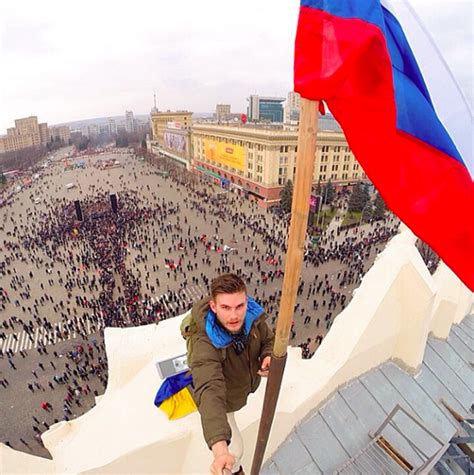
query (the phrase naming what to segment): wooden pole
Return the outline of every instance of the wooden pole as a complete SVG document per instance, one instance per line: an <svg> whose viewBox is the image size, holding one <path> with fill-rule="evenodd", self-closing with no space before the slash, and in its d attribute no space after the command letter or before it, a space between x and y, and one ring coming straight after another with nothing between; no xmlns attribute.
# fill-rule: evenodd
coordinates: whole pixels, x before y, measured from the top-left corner
<svg viewBox="0 0 474 475"><path fill-rule="evenodd" d="M310 197L313 179L318 121L318 102L301 98L300 119L295 181L293 192L292 206L283 285L271 365L267 384L257 440L251 471L251 475L259 475L274 416L285 365L290 331L296 300L304 253L304 246L307 228Z"/></svg>

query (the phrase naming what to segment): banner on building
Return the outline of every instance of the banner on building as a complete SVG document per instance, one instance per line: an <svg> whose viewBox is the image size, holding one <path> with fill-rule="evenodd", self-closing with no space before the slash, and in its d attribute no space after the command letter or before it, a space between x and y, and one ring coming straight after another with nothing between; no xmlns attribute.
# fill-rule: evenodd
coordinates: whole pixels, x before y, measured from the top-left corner
<svg viewBox="0 0 474 475"><path fill-rule="evenodd" d="M176 134L168 132L164 132L164 138L165 146L170 149L174 150L179 153L184 154L186 151L186 138L184 135Z"/></svg>
<svg viewBox="0 0 474 475"><path fill-rule="evenodd" d="M205 158L218 163L218 164L227 166L243 172L245 169L245 154L244 149L242 146L208 140L204 140L205 154Z"/></svg>

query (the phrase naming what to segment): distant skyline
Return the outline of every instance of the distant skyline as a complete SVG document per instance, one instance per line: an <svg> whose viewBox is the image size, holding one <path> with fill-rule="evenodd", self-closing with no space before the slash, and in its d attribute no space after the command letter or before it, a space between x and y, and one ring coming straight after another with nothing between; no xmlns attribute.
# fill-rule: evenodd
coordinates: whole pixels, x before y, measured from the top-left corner
<svg viewBox="0 0 474 475"><path fill-rule="evenodd" d="M285 96L292 88L293 49L299 5L299 0L242 0L233 4L206 0L198 2L154 2L138 0L133 3L85 0L74 4L57 0L36 1L18 0L0 4L0 62L2 69L0 80L0 134L5 134L16 118L37 115L39 121L53 124L102 117L124 115L126 110L132 110L136 115L149 113L153 105L153 92L157 92L157 105L160 110L189 110L195 112L212 112L218 102L231 104L232 112L246 112L246 98L251 94ZM473 104L473 6L471 0L412 0L412 4L440 49L472 108Z"/></svg>

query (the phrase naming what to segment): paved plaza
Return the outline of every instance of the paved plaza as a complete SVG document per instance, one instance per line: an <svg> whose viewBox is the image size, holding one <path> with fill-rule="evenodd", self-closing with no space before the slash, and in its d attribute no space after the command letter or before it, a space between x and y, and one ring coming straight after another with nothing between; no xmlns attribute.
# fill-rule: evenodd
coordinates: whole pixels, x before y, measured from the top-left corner
<svg viewBox="0 0 474 475"><path fill-rule="evenodd" d="M139 161L127 153L118 150L85 158L86 168L66 170L62 161L55 162L29 187L16 194L12 204L0 208L0 286L3 292L0 301L0 387L2 420L0 424L0 439L21 451L49 457L38 435L57 421L77 417L93 407L95 397L103 393L107 384L107 362L103 340L103 327L108 326L123 327L146 324L158 324L161 320L182 314L197 300L207 295L209 282L218 272L229 271L239 273L247 283L249 292L266 308L271 326L275 325L283 278L288 221L273 211L262 210L254 202L182 170L171 169L169 178L158 173L158 164ZM332 222L318 248L307 248L292 329L290 344L301 347L306 358L315 352L339 312L349 303L353 290L399 225L392 217L383 221L344 231L339 230L339 220ZM74 200L82 201L85 223L76 223L72 212ZM119 212L115 216L109 209L109 193L118 194ZM96 166L104 158L119 162L118 167L103 169Z"/></svg>

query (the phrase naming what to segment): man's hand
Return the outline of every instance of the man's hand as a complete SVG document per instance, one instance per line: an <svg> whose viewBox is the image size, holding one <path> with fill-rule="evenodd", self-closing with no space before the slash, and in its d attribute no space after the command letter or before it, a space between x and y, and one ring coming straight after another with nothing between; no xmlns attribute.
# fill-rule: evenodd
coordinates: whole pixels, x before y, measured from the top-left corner
<svg viewBox="0 0 474 475"><path fill-rule="evenodd" d="M271 358L270 356L266 356L262 361L261 364L260 369L257 373L262 377L267 377L269 373L269 369L271 364Z"/></svg>
<svg viewBox="0 0 474 475"><path fill-rule="evenodd" d="M212 475L226 475L230 474L233 466L235 462L235 457L230 453L220 455L214 458L214 461L210 467L210 471Z"/></svg>
<svg viewBox="0 0 474 475"><path fill-rule="evenodd" d="M235 463L235 457L230 453L228 449L227 442L223 441L220 441L215 443L212 447L212 451L214 456L214 461L210 467L210 471L212 475L227 475L227 473L231 473L232 468Z"/></svg>

